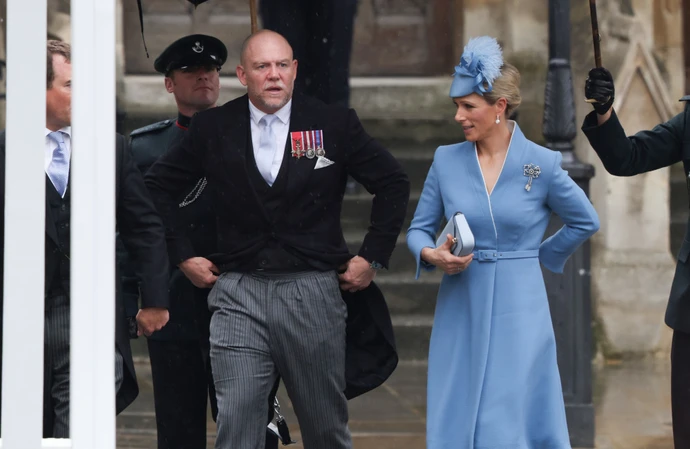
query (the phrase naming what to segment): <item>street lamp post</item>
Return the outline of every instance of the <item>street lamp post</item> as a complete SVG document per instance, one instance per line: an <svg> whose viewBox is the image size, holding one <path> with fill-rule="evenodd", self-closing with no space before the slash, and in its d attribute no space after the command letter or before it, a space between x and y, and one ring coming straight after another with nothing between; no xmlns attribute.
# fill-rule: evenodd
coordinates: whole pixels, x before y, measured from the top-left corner
<svg viewBox="0 0 690 449"><path fill-rule="evenodd" d="M591 365L592 343L590 276L590 243L584 243L568 262L562 275L544 272L558 348L558 358L571 442L574 447L594 447L594 408L592 402L592 378ZM575 155L573 141L576 137L577 129L570 59L570 0L549 0L549 61L545 92L543 132L548 147L563 154L562 166L585 192L589 195L589 180L594 176L594 167L578 160ZM561 227L563 223L554 215L547 231L550 235Z"/></svg>

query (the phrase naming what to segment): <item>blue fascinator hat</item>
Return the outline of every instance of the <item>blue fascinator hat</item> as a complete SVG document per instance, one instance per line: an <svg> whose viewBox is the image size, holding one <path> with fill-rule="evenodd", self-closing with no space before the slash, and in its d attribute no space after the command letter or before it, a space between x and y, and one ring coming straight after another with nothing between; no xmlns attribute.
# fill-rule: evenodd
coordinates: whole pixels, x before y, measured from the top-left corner
<svg viewBox="0 0 690 449"><path fill-rule="evenodd" d="M496 78L500 76L503 63L502 50L495 38L487 36L481 36L469 40L461 57L460 64L455 67L455 71L450 89L450 97L454 98L466 96L474 92L481 95L492 90L492 84Z"/></svg>

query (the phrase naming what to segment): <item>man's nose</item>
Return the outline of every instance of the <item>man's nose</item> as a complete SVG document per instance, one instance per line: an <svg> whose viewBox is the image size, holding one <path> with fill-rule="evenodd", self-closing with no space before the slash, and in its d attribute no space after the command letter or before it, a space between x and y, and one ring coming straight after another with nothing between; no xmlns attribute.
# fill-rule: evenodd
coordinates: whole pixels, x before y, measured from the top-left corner
<svg viewBox="0 0 690 449"><path fill-rule="evenodd" d="M271 65L269 71L269 77L274 78L278 78L278 70L276 65Z"/></svg>

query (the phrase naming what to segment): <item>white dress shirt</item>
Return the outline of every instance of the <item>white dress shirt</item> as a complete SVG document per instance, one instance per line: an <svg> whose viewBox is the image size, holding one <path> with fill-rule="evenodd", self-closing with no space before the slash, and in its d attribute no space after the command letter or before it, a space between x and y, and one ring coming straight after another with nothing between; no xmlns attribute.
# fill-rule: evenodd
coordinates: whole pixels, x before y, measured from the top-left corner
<svg viewBox="0 0 690 449"><path fill-rule="evenodd" d="M290 99L287 104L274 114L278 118L272 122L271 128L276 138L276 149L271 170L271 175L275 180L281 167L286 148L290 125L290 119L292 99ZM261 132L259 124L260 120L267 114L255 107L250 100L249 102L251 129L252 144L255 161L258 160L259 143L261 138Z"/></svg>
<svg viewBox="0 0 690 449"><path fill-rule="evenodd" d="M45 147L44 168L46 172L52 161L53 151L57 148L57 143L52 139L48 136L52 131L46 128L45 135ZM58 130L63 133L63 139L67 153L67 158L71 165L71 126L69 126Z"/></svg>

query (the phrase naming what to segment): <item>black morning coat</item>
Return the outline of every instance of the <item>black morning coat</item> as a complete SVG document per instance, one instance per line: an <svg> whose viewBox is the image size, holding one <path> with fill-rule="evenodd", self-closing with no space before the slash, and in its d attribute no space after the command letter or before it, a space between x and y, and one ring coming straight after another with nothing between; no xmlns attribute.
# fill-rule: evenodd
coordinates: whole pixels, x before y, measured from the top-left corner
<svg viewBox="0 0 690 449"><path fill-rule="evenodd" d="M176 264L196 255L178 215L179 208L175 201L183 187L205 176L211 189L217 217L217 253L208 257L222 270L236 270L251 259L267 241L277 241L306 260L313 260L335 269L352 258L342 233L340 215L347 177L351 176L374 195L370 226L358 254L367 260L387 266L404 221L409 195L409 180L399 164L388 151L366 134L354 110L325 104L317 100L301 96L293 97L289 131L321 130L326 158L334 164L315 170L318 158L288 157L281 168L288 170L285 201L280 211L269 218L252 185L247 170L247 148L251 148L250 116L247 94L221 106L195 114L184 138L157 161L146 174L145 180L165 224L171 263ZM348 305L346 395L350 399L372 389L384 382L395 368L398 360L389 312L382 294L376 285L356 293L342 293ZM291 139L289 134L284 151L291 151Z"/></svg>

